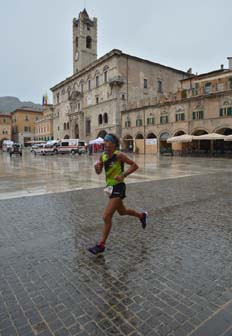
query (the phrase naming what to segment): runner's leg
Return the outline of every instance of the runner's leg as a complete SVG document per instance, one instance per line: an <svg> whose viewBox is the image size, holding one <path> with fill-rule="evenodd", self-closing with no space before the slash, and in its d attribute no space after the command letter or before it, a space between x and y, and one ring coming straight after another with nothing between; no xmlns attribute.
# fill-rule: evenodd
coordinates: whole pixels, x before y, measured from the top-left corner
<svg viewBox="0 0 232 336"><path fill-rule="evenodd" d="M112 224L112 219L113 215L117 209L118 209L122 202L122 200L118 197L114 198L111 198L108 203L105 209L103 217L104 223L104 228L102 234L102 238L101 243L105 244L106 241L110 232Z"/></svg>
<svg viewBox="0 0 232 336"><path fill-rule="evenodd" d="M133 209L127 208L125 208L125 207L122 200L120 198L121 202L121 204L120 202L118 209L117 207L118 214L122 216L127 215L136 217L140 219L141 217L141 213L138 212Z"/></svg>

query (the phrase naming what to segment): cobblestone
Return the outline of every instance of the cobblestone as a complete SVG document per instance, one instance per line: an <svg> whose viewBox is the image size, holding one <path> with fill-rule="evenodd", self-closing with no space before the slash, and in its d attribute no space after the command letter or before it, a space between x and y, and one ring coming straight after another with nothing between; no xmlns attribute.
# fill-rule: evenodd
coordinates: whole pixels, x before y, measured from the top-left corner
<svg viewBox="0 0 232 336"><path fill-rule="evenodd" d="M89 254L86 248L99 239L102 228L102 213L106 201L100 188L39 196L18 198L0 201L1 224L0 229L0 336L61 336L65 335L78 336L114 335L127 336L147 335L170 336L214 336L231 335L232 325L232 247L231 228L232 208L231 175L218 171L213 173L159 181L137 183L128 185L126 204L139 209L143 207L149 211L149 224L146 230L142 230L138 222L134 218L115 216L112 231L104 255L96 257Z"/></svg>

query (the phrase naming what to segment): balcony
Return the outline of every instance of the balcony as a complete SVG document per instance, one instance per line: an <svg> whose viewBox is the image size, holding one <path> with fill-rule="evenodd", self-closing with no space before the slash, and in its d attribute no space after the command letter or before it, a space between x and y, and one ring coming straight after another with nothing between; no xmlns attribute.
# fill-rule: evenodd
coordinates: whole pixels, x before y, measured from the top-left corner
<svg viewBox="0 0 232 336"><path fill-rule="evenodd" d="M109 84L111 87L114 86L119 86L123 85L124 81L122 76L120 75L116 75L118 76L115 76L109 79Z"/></svg>

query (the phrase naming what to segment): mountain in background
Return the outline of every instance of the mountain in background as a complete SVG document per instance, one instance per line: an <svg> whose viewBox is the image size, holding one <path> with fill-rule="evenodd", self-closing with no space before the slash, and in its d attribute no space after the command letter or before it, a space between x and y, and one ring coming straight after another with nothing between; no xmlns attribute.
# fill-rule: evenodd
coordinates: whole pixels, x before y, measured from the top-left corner
<svg viewBox="0 0 232 336"><path fill-rule="evenodd" d="M8 96L4 96L6 97L0 97L0 113L5 114L11 114L9 113L19 108L25 107L30 108L32 108L36 110L42 110L42 105L33 103L34 102L26 102L20 101L20 99L16 97Z"/></svg>

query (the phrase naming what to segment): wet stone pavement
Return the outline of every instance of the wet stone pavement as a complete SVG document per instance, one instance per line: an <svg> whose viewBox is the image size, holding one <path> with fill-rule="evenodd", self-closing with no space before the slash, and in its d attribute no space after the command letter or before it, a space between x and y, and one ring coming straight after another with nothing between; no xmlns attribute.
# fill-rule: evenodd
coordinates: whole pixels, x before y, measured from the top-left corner
<svg viewBox="0 0 232 336"><path fill-rule="evenodd" d="M142 230L138 221L134 218L115 216L112 230L104 256L89 255L87 248L99 239L102 228L101 216L106 200L101 188L10 199L0 201L1 224L0 229L0 336L23 336L58 336L71 335L86 336L125 335L162 336L232 336L232 209L231 174L220 171L213 173L162 180L128 184L125 205L139 209L143 207L149 211L149 223L146 230Z"/></svg>

